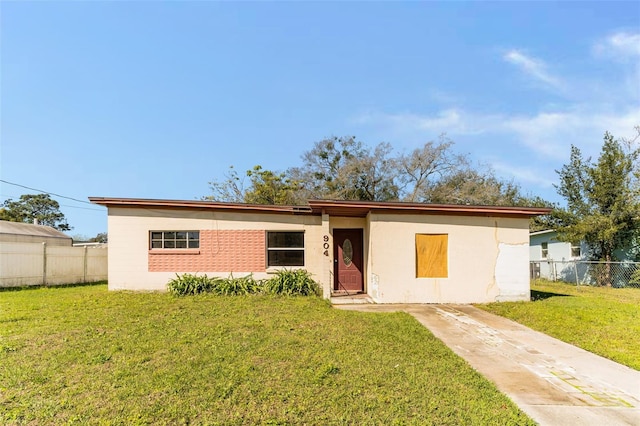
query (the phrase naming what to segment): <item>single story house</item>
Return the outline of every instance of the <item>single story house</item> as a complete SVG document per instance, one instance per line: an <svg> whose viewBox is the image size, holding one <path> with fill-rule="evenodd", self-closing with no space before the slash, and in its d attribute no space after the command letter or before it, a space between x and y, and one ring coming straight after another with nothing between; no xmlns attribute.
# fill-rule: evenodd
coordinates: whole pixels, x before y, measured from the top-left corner
<svg viewBox="0 0 640 426"><path fill-rule="evenodd" d="M575 281L575 261L581 260L585 260L586 245L580 243L574 244L569 242L559 241L555 230L544 230L530 233L529 251L530 255L530 275L532 279L539 278L543 278L551 280L555 280L559 277L569 282Z"/></svg>
<svg viewBox="0 0 640 426"><path fill-rule="evenodd" d="M311 200L304 206L255 205L202 201L91 197L90 201L108 208L109 290L165 290L168 281L180 273L205 273L210 276L240 276L251 273L256 278L267 278L279 268L305 268L320 283L326 298L336 294L364 293L376 303L478 303L498 301L529 300L529 218L548 213L549 209L535 208L423 204L414 203Z"/></svg>
<svg viewBox="0 0 640 426"><path fill-rule="evenodd" d="M531 278L543 278L551 280L556 280L560 279L569 282L575 282L577 273L579 279L585 280L587 265L579 262L589 262L588 254L589 246L585 241L575 243L560 241L556 230L544 230L530 233L530 246ZM629 262L634 261L638 248L628 247L615 250L614 254L616 261Z"/></svg>
<svg viewBox="0 0 640 426"><path fill-rule="evenodd" d="M558 240L556 230L544 230L530 233L530 260L536 262L550 260L562 261L573 260L586 260L585 255L587 248L584 243L572 243Z"/></svg>
<svg viewBox="0 0 640 426"><path fill-rule="evenodd" d="M63 246L72 246L72 237L68 236L52 227L27 223L0 220L0 242L21 243L47 243L48 245Z"/></svg>
<svg viewBox="0 0 640 426"><path fill-rule="evenodd" d="M589 247L586 242L582 241L578 243L565 242L558 239L558 234L555 229L539 231L530 233L530 259L532 262L547 261L572 261L579 260L588 261L588 256ZM614 251L614 256L617 261L634 261L640 248L636 242L636 246L622 247Z"/></svg>

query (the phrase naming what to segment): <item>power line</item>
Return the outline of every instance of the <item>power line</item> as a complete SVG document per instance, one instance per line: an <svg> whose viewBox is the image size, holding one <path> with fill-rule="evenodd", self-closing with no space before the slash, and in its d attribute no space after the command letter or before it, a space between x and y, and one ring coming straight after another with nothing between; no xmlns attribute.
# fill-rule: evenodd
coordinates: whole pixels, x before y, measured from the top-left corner
<svg viewBox="0 0 640 426"><path fill-rule="evenodd" d="M94 211L105 212L103 209L90 208L84 207L75 206L60 204L60 206L65 207L77 209L90 210Z"/></svg>
<svg viewBox="0 0 640 426"><path fill-rule="evenodd" d="M83 207L60 204L61 207L67 207L76 209L91 210L95 211L104 212L104 210L95 208ZM19 196L13 195L0 194L0 198L8 200L16 198L20 197Z"/></svg>
<svg viewBox="0 0 640 426"><path fill-rule="evenodd" d="M47 194L56 196L57 197L68 199L77 202L88 204L94 206L94 204L90 202L70 197L65 196L58 194L42 190L30 187L0 179L0 182L6 183L7 184L12 185L31 190Z"/></svg>

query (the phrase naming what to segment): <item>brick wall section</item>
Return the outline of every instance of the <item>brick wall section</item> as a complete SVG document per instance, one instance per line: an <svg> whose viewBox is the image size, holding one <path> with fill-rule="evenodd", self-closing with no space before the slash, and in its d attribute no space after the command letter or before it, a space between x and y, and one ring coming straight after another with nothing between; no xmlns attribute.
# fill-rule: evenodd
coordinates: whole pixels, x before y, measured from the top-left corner
<svg viewBox="0 0 640 426"><path fill-rule="evenodd" d="M200 230L200 254L156 254L149 250L148 265L150 272L262 272L266 270L265 237L265 230Z"/></svg>

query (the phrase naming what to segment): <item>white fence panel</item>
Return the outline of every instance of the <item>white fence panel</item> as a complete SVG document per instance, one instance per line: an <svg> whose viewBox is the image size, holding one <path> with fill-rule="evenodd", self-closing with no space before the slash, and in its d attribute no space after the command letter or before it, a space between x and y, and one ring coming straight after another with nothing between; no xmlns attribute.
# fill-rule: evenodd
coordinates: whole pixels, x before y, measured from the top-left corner
<svg viewBox="0 0 640 426"><path fill-rule="evenodd" d="M47 247L46 266L46 284L51 285L70 284L83 282L84 276L84 248L59 246L51 246Z"/></svg>
<svg viewBox="0 0 640 426"><path fill-rule="evenodd" d="M86 267L85 282L93 282L107 279L108 264L107 259L107 247L97 248L85 247L87 256L86 257Z"/></svg>
<svg viewBox="0 0 640 426"><path fill-rule="evenodd" d="M0 287L7 287L43 284L44 260L44 250L45 246L41 243L26 243L0 242Z"/></svg>
<svg viewBox="0 0 640 426"><path fill-rule="evenodd" d="M9 287L39 285L54 285L101 281L107 279L107 248L103 247L97 248L58 246L52 246L41 243L0 242L0 287Z"/></svg>

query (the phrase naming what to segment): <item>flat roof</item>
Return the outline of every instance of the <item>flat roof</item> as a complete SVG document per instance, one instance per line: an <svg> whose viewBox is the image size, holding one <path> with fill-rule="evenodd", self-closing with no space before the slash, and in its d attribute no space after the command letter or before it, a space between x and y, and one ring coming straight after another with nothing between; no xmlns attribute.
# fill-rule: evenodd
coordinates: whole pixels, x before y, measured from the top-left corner
<svg viewBox="0 0 640 426"><path fill-rule="evenodd" d="M552 210L548 208L520 207L487 206L448 204L412 203L402 202L379 202L357 201L325 200L309 200L308 202L314 212L319 213L323 211L331 215L342 216L366 216L370 211L379 213L430 214L483 216L523 216L530 217L547 214Z"/></svg>
<svg viewBox="0 0 640 426"><path fill-rule="evenodd" d="M238 211L244 211L272 213L303 213L312 214L309 206L264 205L256 204L234 203L199 200L182 200L160 199L124 198L94 197L89 197L90 202L107 207L148 207L176 209L198 209L215 210Z"/></svg>
<svg viewBox="0 0 640 426"><path fill-rule="evenodd" d="M552 210L548 208L526 207L482 206L395 202L350 201L334 200L309 200L307 206L275 205L267 205L236 203L219 202L199 200L174 200L130 198L88 197L92 203L109 207L149 207L173 209L201 209L221 211L319 215L324 213L334 216L359 217L366 217L369 212L400 214L424 214L484 216L529 217L547 214Z"/></svg>

